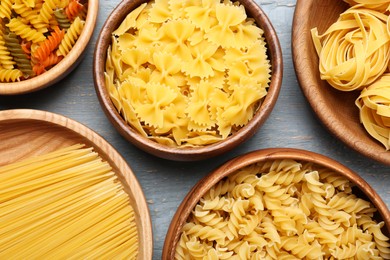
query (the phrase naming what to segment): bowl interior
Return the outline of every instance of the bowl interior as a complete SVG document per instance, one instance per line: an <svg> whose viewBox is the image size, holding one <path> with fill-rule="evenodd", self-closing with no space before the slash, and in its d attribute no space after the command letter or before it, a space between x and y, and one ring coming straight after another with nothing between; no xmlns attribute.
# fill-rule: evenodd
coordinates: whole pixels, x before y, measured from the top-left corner
<svg viewBox="0 0 390 260"><path fill-rule="evenodd" d="M125 190L128 194L136 215L136 220L139 238L139 259L151 259L152 255L153 245L151 221L147 204L142 190L135 176L132 171L121 156L102 138L94 132L86 127L68 118L55 114L43 111L33 110L6 110L0 112L0 140L0 166L24 159L28 157L44 154L75 144L82 143L88 147L92 147L102 158L108 162L121 181Z"/></svg>
<svg viewBox="0 0 390 260"><path fill-rule="evenodd" d="M88 9L84 27L78 39L68 54L56 65L47 71L40 75L29 79L17 82L4 83L0 82L0 95L15 95L33 92L52 85L56 83L65 77L80 63L84 56L86 48L92 36L96 23L97 16L98 14L99 2L95 0L88 0Z"/></svg>
<svg viewBox="0 0 390 260"><path fill-rule="evenodd" d="M369 135L360 123L359 114L359 110L355 105L355 100L360 95L360 91L348 92L339 91L330 86L327 82L320 79L318 57L312 41L310 30L317 26L319 33L323 33L332 23L336 21L339 15L348 8L348 5L342 1L332 0L317 1L313 0L298 0L297 3L293 23L292 42L294 66L299 83L303 92L315 113L327 129L334 135L346 144L351 148L366 156L382 163L390 165L390 152L386 152L383 146Z"/></svg>
<svg viewBox="0 0 390 260"><path fill-rule="evenodd" d="M233 148L254 135L256 131L265 121L269 115L277 99L280 89L282 81L283 65L281 47L275 31L271 23L266 15L258 5L253 0L241 0L240 2L245 6L248 16L254 18L258 26L263 28L267 44L268 56L271 62L272 68L271 82L268 91L267 95L251 121L244 127L223 141L213 144L205 146L193 148L178 148L165 146L146 138L142 136L126 123L116 109L110 99L104 80L105 62L108 48L111 43L111 34L121 23L128 13L141 4L148 1L142 0L125 0L120 3L107 19L100 33L96 46L94 57L94 74L95 88L100 102L108 118L120 133L124 137L136 146L151 154L162 158L181 161L192 161L204 159L221 154Z"/></svg>
<svg viewBox="0 0 390 260"><path fill-rule="evenodd" d="M248 153L244 155L235 158L227 162L199 181L190 191L183 200L172 219L171 223L166 236L163 251L163 259L174 259L176 246L181 234L182 228L195 206L206 192L223 178L231 174L244 167L257 163L266 163L264 162L285 159L291 159L300 162L308 162L331 170L345 177L356 185L358 191L354 190L354 194L360 197L371 201L378 211L375 217L378 221L384 221L385 225L385 235L389 236L390 232L390 213L386 205L376 192L371 187L368 183L357 174L339 163L329 158L319 154L304 150L289 148L269 148Z"/></svg>

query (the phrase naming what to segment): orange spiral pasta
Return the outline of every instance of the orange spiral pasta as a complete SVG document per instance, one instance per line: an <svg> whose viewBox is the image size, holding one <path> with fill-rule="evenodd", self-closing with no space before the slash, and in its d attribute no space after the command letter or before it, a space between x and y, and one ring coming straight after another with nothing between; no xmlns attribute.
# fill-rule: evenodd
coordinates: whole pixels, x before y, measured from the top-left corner
<svg viewBox="0 0 390 260"><path fill-rule="evenodd" d="M18 81L27 79L43 73L61 61L71 50L81 34L85 21L87 9L87 1L71 0L62 1L58 0L0 0L0 68L8 70L3 72L0 78L0 82ZM12 46L13 52L3 39L7 38L10 33L17 35L12 39ZM16 48L20 54L14 55ZM15 73L15 71L21 71L22 75ZM19 58L23 53L23 59Z"/></svg>
<svg viewBox="0 0 390 260"><path fill-rule="evenodd" d="M80 11L81 13L84 8L84 5L80 4L81 3L77 0L71 0L71 1L65 9L65 13L67 16L69 20L74 20L78 15L79 17Z"/></svg>
<svg viewBox="0 0 390 260"><path fill-rule="evenodd" d="M32 58L36 59L38 62L42 62L44 60L56 49L57 49L65 34L65 30L60 30L57 26L48 38L47 36L46 40L40 43L38 48L32 53Z"/></svg>

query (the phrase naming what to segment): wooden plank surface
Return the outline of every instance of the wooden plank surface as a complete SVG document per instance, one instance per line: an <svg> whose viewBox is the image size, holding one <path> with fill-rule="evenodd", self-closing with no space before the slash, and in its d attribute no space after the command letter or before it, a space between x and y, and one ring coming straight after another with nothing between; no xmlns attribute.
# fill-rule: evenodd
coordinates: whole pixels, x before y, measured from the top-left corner
<svg viewBox="0 0 390 260"><path fill-rule="evenodd" d="M133 170L139 181L146 196L152 217L154 237L154 259L161 259L162 248L166 232L175 211L182 199L194 184L209 172L231 158L247 152L259 149L273 147L291 147L309 150L331 157L360 174L379 194L388 206L390 206L390 167L377 163L358 154L333 137L319 122L301 92L294 71L291 50L291 27L295 4L295 0L269 0L257 1L270 18L278 34L282 47L284 62L284 76L282 88L278 101L269 118L256 135L248 141L232 151L219 157L195 163L177 162L169 161L157 158L143 152L133 146L120 136L105 116L101 109L95 93L92 76L92 62L95 43L102 25L109 14L120 1L116 0L101 0L97 25L84 59L78 67L65 79L58 84L38 92L19 96L0 96L0 110L19 108L29 108L45 110L64 115L78 121L94 130L112 144L125 159Z"/></svg>

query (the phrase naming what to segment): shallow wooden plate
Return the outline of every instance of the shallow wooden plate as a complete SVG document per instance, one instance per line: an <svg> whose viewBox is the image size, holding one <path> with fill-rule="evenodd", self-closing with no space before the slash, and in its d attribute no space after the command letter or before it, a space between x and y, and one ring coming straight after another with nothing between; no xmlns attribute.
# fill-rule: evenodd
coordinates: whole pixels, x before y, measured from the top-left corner
<svg viewBox="0 0 390 260"><path fill-rule="evenodd" d="M64 59L52 68L40 75L23 81L6 83L0 81L0 95L16 95L34 92L52 85L64 78L82 61L86 49L91 38L96 24L98 14L99 2L98 0L88 0L88 9L84 27L80 35L72 49L64 58Z"/></svg>
<svg viewBox="0 0 390 260"><path fill-rule="evenodd" d="M357 186L358 190L355 194L359 197L362 197L372 202L377 209L379 214L376 215L376 220L385 222L385 233L388 237L390 233L390 212L386 205L373 188L362 178L358 174L341 164L328 157L309 151L291 148L269 148L255 151L239 156L225 163L221 166L199 181L189 192L183 200L173 217L164 242L162 259L174 259L175 251L178 241L180 237L182 228L195 206L206 192L223 178L231 174L244 167L257 163L263 163L269 161L284 159L290 159L302 162L309 162L326 168L345 177Z"/></svg>
<svg viewBox="0 0 390 260"><path fill-rule="evenodd" d="M355 105L355 101L361 92L346 93L333 89L327 82L320 79L318 64L318 58L312 40L310 30L317 26L319 33L324 32L329 25L336 21L340 13L347 9L348 5L342 1L338 0L325 0L321 1L311 0L297 0L292 29L292 40L293 60L297 77L302 90L315 113L327 129L338 138L351 148L368 157L390 166L390 151L386 151L384 147L367 133L359 119L359 110Z"/></svg>
<svg viewBox="0 0 390 260"><path fill-rule="evenodd" d="M38 110L20 109L16 110L10 110L0 111L0 166L34 156L51 152L60 148L79 143L83 143L88 147L93 147L96 152L105 160L109 163L122 182L126 191L129 196L131 204L134 207L139 236L139 254L138 259L152 259L153 245L151 221L147 204L141 187L132 171L120 154L108 143L101 137L93 131L81 124L75 121L60 115Z"/></svg>

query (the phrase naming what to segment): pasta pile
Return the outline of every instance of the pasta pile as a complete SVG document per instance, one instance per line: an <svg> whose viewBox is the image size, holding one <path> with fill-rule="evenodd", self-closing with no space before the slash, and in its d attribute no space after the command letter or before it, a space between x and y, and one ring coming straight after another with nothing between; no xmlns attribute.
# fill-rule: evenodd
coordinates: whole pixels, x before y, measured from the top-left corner
<svg viewBox="0 0 390 260"><path fill-rule="evenodd" d="M1 0L0 5L0 82L12 82L24 80L41 74L60 62L70 51L80 35L85 23L85 19L87 11L87 3L82 0Z"/></svg>
<svg viewBox="0 0 390 260"><path fill-rule="evenodd" d="M355 196L350 182L345 178L331 171L306 163L302 163L292 160L277 160L248 166L221 180L202 197L193 210L184 226L175 251L175 259L228 259L232 260L253 259L364 259L390 259L390 247L389 238L382 233L383 222L376 222L373 217L376 210L371 203Z"/></svg>
<svg viewBox="0 0 390 260"><path fill-rule="evenodd" d="M98 154L93 152L91 148L82 148L82 145L75 145L43 155L0 167L0 181L1 185L0 196L0 259L99 259L128 258L135 259L138 252L138 238L134 212L128 197L116 175L108 164L102 161Z"/></svg>
<svg viewBox="0 0 390 260"><path fill-rule="evenodd" d="M266 94L270 78L270 62L266 54L267 50L262 28L257 27L253 19L248 18L243 6L229 1L211 0L184 1L156 0L141 5L130 13L113 33L112 42L107 53L105 82L113 103L129 125L142 135L159 143L176 147L189 147L207 145L224 139L248 123Z"/></svg>
<svg viewBox="0 0 390 260"><path fill-rule="evenodd" d="M352 6L341 14L338 20L327 29L322 35L318 34L317 28L312 28L312 36L319 58L319 67L321 79L326 80L333 87L342 91L351 91L358 90L363 92L355 102L360 111L360 120L368 133L375 139L384 145L386 150L390 150L390 87L386 76L382 79L382 75L390 73L390 0L371 1L367 0L343 0Z"/></svg>

